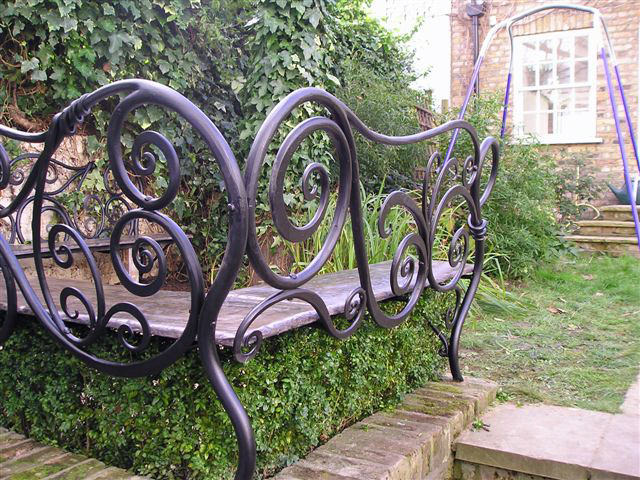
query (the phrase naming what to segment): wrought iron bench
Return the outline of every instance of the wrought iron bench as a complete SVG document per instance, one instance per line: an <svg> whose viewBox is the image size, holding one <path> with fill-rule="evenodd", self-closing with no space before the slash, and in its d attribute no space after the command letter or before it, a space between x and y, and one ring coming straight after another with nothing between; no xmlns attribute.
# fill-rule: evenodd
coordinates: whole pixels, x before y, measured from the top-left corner
<svg viewBox="0 0 640 480"><path fill-rule="evenodd" d="M499 145L491 137L480 143L472 126L463 121L454 121L427 131L404 137L390 137L369 130L343 103L325 91L308 87L292 93L273 108L254 139L243 177L228 143L207 116L178 92L145 80L125 80L108 85L80 98L54 117L47 132L28 133L0 126L0 136L29 144L42 144L42 149L13 199L0 210L0 218L18 217L27 200L32 206L31 232L42 232L44 217L54 196L47 192L49 166L62 164L52 159L65 138L75 135L77 126L105 99L116 99L106 134L109 168L120 193L109 191L127 205L103 232L90 240L66 210L56 210L60 221L47 229L46 243L35 233L27 253L33 260L37 278L29 278L19 260L23 248L11 244L17 235L0 238L0 265L4 282L0 297L4 315L0 321L0 343L10 335L20 312L33 314L56 341L88 365L113 376L136 377L154 374L169 366L197 342L202 363L216 393L234 426L240 451L236 479L250 479L255 468L256 452L250 420L225 376L217 353L217 345L232 346L235 358L243 363L256 355L263 338L316 322L336 338L345 338L357 332L366 311L380 327L391 328L406 320L426 287L455 295L455 306L447 314L448 333L433 327L442 343L441 354L448 357L453 377L462 381L458 360L458 345L462 326L480 282L487 225L480 212L496 181ZM205 286L199 260L187 234L166 214L177 194L180 182L180 164L173 144L159 132L143 131L134 138L130 164L125 162L121 141L126 118L139 106L154 104L182 118L204 142L220 168L228 208L227 241L222 261L211 286ZM389 236L388 215L393 208L402 208L412 217L416 230L405 235L391 261L370 266L364 236L358 162L352 128L371 141L391 146L426 141L456 130L467 132L472 152L461 161L433 154L426 165L421 206L404 190L388 194L377 219L380 236ZM311 117L293 128L279 147L270 173L269 198L271 219L278 234L291 243L308 240L328 213L332 212L330 231L314 260L299 272L284 274L272 270L258 243L256 207L260 175L277 131L295 108L308 101L326 110L330 115ZM304 172L301 185L306 200L317 199L319 207L310 223L301 227L290 221L282 194L287 165L302 141L318 130L326 133L335 147L334 158L339 167L336 209L328 212L330 186L328 169L320 163L311 163ZM349 214L358 269L319 276L344 228ZM446 261L435 261L434 247L441 216L453 206L466 210L465 223L452 232ZM161 241L176 247L189 280L189 292L162 291L167 275L167 259ZM122 347L132 355L126 364L93 355L91 345L108 329L115 329ZM75 256L86 260L92 280L84 282L54 278L44 267L43 259L48 255L59 269L70 269ZM155 174L159 159L153 152L160 152L167 169L167 188L154 197L144 194L137 179ZM264 283L243 289L231 290L245 255ZM105 285L92 251L107 250L121 285ZM12 163L4 149L0 149L0 189L12 185ZM129 247L136 270L154 275L144 283L128 273L119 254ZM175 340L154 357L145 351L153 334ZM384 313L380 301L391 298L405 299L404 307L395 314ZM164 233L155 238L135 228L140 220L156 225ZM349 325L339 329L332 316L344 315ZM89 171L87 165L76 171L79 179Z"/></svg>

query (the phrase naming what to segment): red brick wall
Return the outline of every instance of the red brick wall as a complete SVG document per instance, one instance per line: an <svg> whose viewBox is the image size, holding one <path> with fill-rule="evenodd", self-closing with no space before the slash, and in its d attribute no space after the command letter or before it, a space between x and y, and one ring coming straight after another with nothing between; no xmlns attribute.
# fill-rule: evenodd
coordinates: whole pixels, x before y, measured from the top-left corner
<svg viewBox="0 0 640 480"><path fill-rule="evenodd" d="M640 0L572 0L572 3L587 5L599 9L607 23L618 62L634 126L638 129L638 27L640 23ZM565 145L552 145L554 152L563 149L583 156L599 182L610 181L618 186L622 184L622 172L621 159L601 59L597 60L597 107L596 136L602 139L602 143ZM451 102L454 107L462 104L473 66L472 27L465 10L469 0L452 0L451 28L452 42L451 91ZM522 35L588 27L592 24L590 15L567 11L551 10L525 19L513 29L514 35ZM480 90L485 92L498 90L503 94L508 71L509 47L508 36L504 30L497 35L488 51L480 73ZM485 16L480 19L480 35L481 43L489 29L490 16L495 16L498 22L517 13L548 2L531 0L485 0ZM627 142L627 152L631 164L635 163L626 129L622 106L618 98L619 113ZM613 197L608 191L598 203L609 203L613 201ZM513 113L512 103L509 114Z"/></svg>

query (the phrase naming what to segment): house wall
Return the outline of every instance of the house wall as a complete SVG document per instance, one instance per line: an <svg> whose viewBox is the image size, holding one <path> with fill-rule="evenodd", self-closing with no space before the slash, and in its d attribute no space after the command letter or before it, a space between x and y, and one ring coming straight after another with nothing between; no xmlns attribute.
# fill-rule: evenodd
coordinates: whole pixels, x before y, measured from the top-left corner
<svg viewBox="0 0 640 480"><path fill-rule="evenodd" d="M638 27L640 23L640 0L571 0L575 4L583 4L599 9L607 24L619 66L625 92L632 115L632 121L637 132L638 122L638 79L639 75L638 56ZM582 156L598 181L603 183L609 181L618 186L623 183L622 164L602 63L598 58L596 92L597 100L596 137L601 138L601 143L552 145L551 149L556 153L562 150ZM451 25L452 66L451 71L451 102L453 106L461 106L473 68L472 23L465 10L469 0L452 0ZM552 10L524 19L513 29L514 35L525 35L589 27L593 24L590 15L568 11ZM480 74L480 92L497 91L504 93L508 71L510 48L507 33L503 30L494 40L486 56ZM481 42L493 24L520 12L550 2L527 0L485 0L485 14L480 20L480 36ZM624 118L624 111L618 97L618 110L627 141L627 153L631 164L635 164ZM597 203L614 203L614 197L608 190ZM508 108L513 115L513 100ZM513 126L513 116L507 124ZM515 94L512 87L511 100Z"/></svg>

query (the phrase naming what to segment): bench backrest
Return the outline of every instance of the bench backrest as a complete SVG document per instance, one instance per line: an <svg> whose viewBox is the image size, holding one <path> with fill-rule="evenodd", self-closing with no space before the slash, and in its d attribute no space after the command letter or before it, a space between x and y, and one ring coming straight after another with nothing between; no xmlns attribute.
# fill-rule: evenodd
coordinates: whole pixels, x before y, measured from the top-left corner
<svg viewBox="0 0 640 480"><path fill-rule="evenodd" d="M48 166L43 197L44 230L40 236L44 235L53 224L62 223L71 226L85 239L107 238L117 220L127 211L131 210L133 206L113 181L109 167L100 171L94 160L78 164L68 163L52 157ZM31 218L32 208L35 197L32 193L23 199L12 214L8 215L2 219L5 238L12 244L28 244L32 242ZM11 173L8 186L2 193L0 204L5 205L11 202L20 191L39 156L38 152L19 153L8 162ZM133 222L128 230L130 235L135 236L137 232L138 222ZM0 155L8 159L9 153L0 145ZM99 177L100 185L95 185L95 175Z"/></svg>

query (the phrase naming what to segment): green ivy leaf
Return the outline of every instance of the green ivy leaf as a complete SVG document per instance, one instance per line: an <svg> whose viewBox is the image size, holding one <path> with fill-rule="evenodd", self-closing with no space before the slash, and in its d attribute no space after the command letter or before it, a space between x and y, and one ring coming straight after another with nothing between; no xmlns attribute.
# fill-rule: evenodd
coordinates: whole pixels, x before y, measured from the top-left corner
<svg viewBox="0 0 640 480"><path fill-rule="evenodd" d="M123 39L123 34L119 33L115 33L109 36L109 47L108 52L113 55L114 54L119 51L122 47Z"/></svg>
<svg viewBox="0 0 640 480"><path fill-rule="evenodd" d="M339 87L341 86L341 83L339 79L335 76L329 73L326 74L326 75L329 80Z"/></svg>
<svg viewBox="0 0 640 480"><path fill-rule="evenodd" d="M13 27L12 32L14 36L16 36L24 29L25 25L22 21L18 20L16 20Z"/></svg>
<svg viewBox="0 0 640 480"><path fill-rule="evenodd" d="M77 27L78 23L76 19L67 17L63 19L62 26L62 27L65 33L67 33L73 30L77 30Z"/></svg>
<svg viewBox="0 0 640 480"><path fill-rule="evenodd" d="M111 15L115 16L115 11L114 7L110 4L106 2L105 2L102 4L103 12L105 15Z"/></svg>
<svg viewBox="0 0 640 480"><path fill-rule="evenodd" d="M157 188L161 190L166 189L166 188L168 185L167 181L163 176L159 176L158 178L157 176L155 183Z"/></svg>
<svg viewBox="0 0 640 480"><path fill-rule="evenodd" d="M65 70L61 67L57 66L53 68L53 72L49 76L50 79L57 81L61 81L65 76Z"/></svg>
<svg viewBox="0 0 640 480"><path fill-rule="evenodd" d="M33 70L31 73L31 79L34 81L43 81L47 80L47 75L45 71L37 69L38 70Z"/></svg>
<svg viewBox="0 0 640 480"><path fill-rule="evenodd" d="M84 24L89 32L90 33L92 33L95 27L95 24L92 19L88 19L84 21Z"/></svg>
<svg viewBox="0 0 640 480"><path fill-rule="evenodd" d="M291 205L295 198L295 195L291 193L285 193L283 196L284 201L287 206Z"/></svg>
<svg viewBox="0 0 640 480"><path fill-rule="evenodd" d="M26 73L30 71L34 70L38 68L40 62L39 59L34 57L30 60L27 60L21 61L21 70L20 68L21 73Z"/></svg>
<svg viewBox="0 0 640 480"><path fill-rule="evenodd" d="M156 63L160 69L161 73L165 74L171 70L172 69L172 65L168 62L165 60L158 60Z"/></svg>
<svg viewBox="0 0 640 480"><path fill-rule="evenodd" d="M308 19L311 25L315 28L317 28L322 17L322 14L318 8L312 10L311 14L309 15Z"/></svg>

